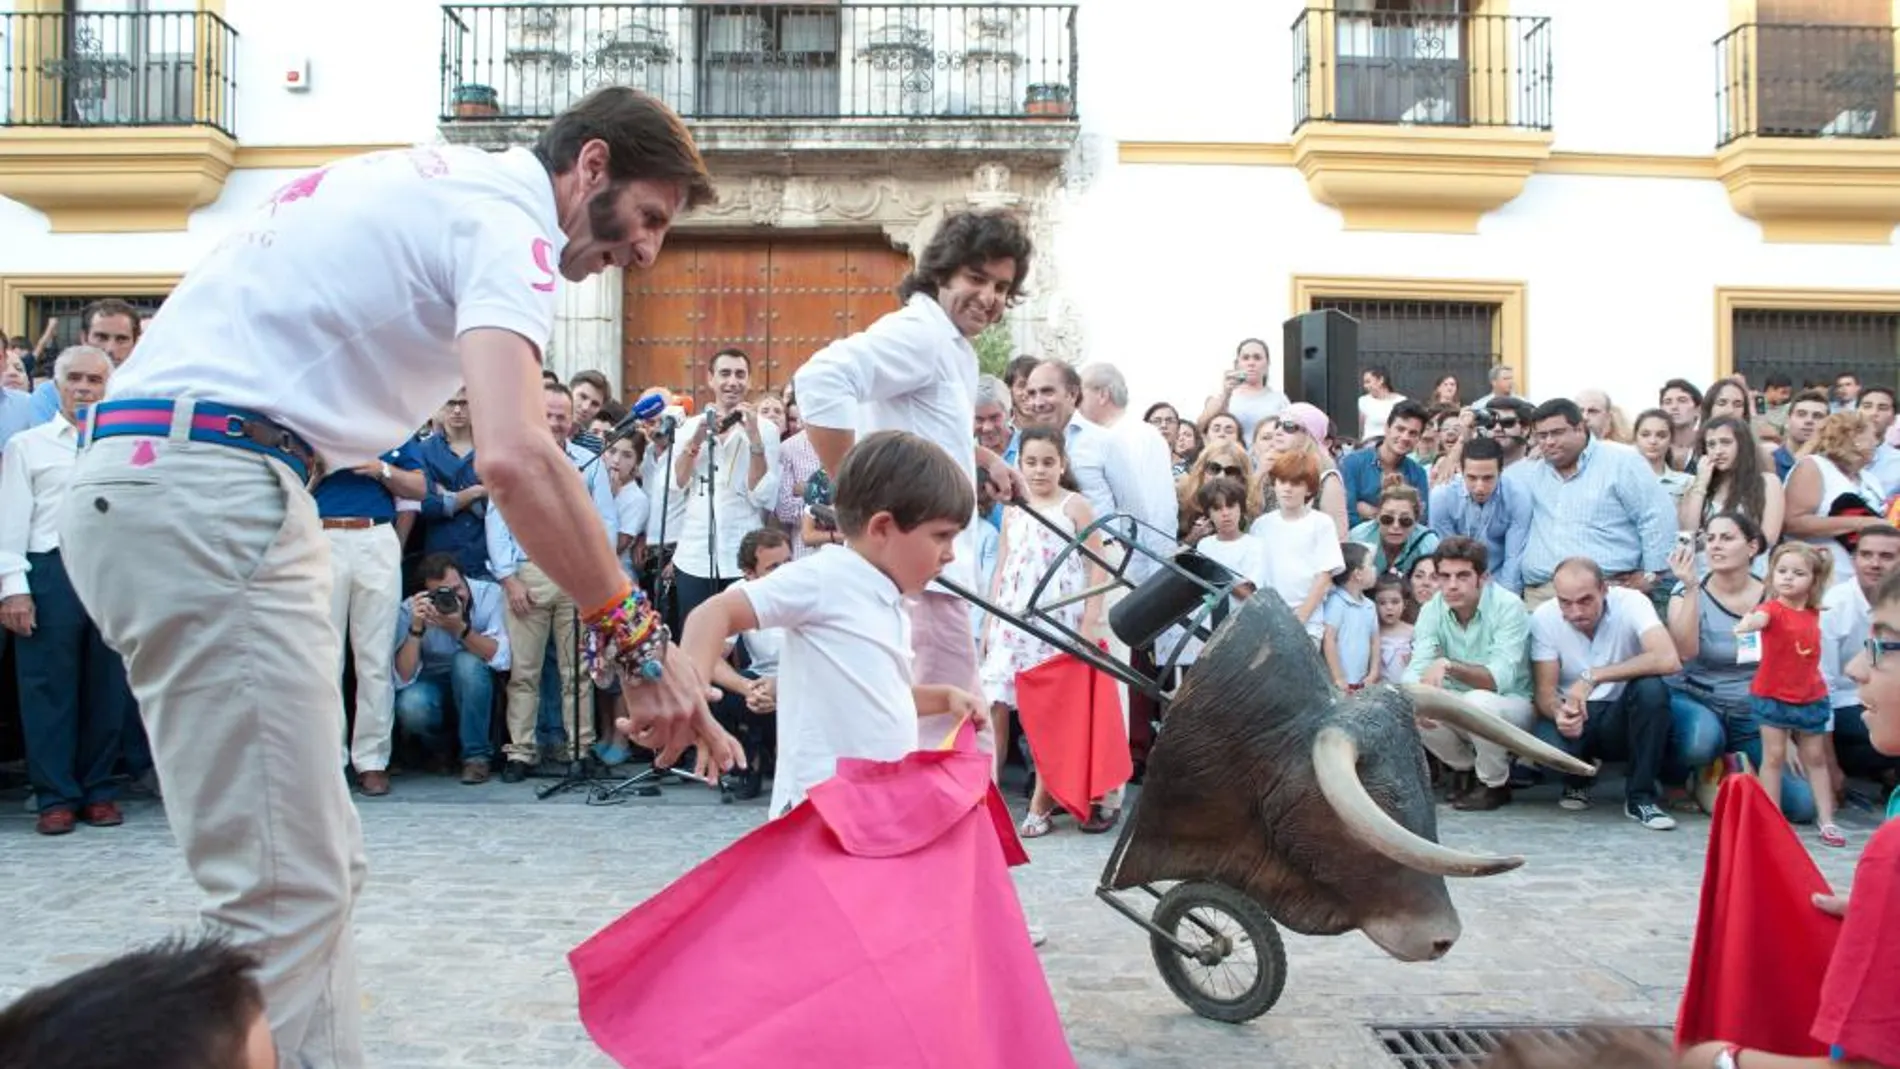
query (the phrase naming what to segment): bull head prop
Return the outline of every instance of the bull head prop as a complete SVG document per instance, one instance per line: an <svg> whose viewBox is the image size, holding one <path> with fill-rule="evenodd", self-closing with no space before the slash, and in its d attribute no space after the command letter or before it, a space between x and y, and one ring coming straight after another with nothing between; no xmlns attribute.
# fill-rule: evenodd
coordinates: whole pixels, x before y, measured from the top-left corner
<svg viewBox="0 0 1900 1069"><path fill-rule="evenodd" d="M1432 719L1480 736L1555 770L1587 775L1595 769L1456 697L1431 688L1379 686L1349 697L1335 690L1314 641L1276 593L1262 588L1217 630L1170 706L1165 728L1150 756L1142 796L1106 884L1115 890L1167 880L1209 879L1238 889L1264 906L1281 925L1306 935L1333 935L1360 928L1379 947L1402 961L1442 957L1460 935L1460 921L1444 884L1444 876L1491 876L1520 866L1522 857L1476 855L1436 842L1435 806L1415 716Z"/></svg>

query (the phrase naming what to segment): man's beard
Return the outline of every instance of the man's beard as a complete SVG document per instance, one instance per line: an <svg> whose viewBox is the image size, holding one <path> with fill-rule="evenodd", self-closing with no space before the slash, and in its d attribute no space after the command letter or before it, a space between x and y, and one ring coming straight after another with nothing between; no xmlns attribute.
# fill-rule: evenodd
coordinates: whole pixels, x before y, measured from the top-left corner
<svg viewBox="0 0 1900 1069"><path fill-rule="evenodd" d="M615 182L589 200L587 207L588 222L591 235L598 241L609 243L623 241L627 235L627 226L616 216L615 205L626 183Z"/></svg>

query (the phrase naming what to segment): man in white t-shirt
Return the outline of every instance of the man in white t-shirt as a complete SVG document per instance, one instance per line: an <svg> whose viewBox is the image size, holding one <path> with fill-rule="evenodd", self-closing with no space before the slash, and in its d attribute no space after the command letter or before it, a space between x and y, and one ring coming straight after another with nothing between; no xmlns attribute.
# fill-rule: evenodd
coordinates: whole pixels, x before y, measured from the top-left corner
<svg viewBox="0 0 1900 1069"><path fill-rule="evenodd" d="M612 267L650 267L675 216L713 198L710 180L686 126L657 98L617 86L592 93L546 127L534 147L497 154L448 146L376 153L342 161L286 184L188 273L89 419L90 442L75 471L60 529L74 585L108 642L123 655L150 734L171 825L204 896L203 919L263 957L258 976L277 1047L288 1065L363 1066L350 914L367 869L359 826L342 777L338 636L328 617L331 577L326 543L307 487L323 469L360 468L402 441L465 382L486 490L511 515L520 545L628 659L660 669L623 693L630 731L669 760L694 741L727 762L736 748L711 719L696 669L674 649L624 639L632 588L600 531L598 515L543 418L540 361L553 327L556 287Z"/></svg>
<svg viewBox="0 0 1900 1069"><path fill-rule="evenodd" d="M973 480L979 467L1012 498L1027 492L1021 474L974 440L977 356L970 340L998 321L1024 285L1033 247L1020 221L1006 212L964 212L946 218L897 292L907 303L859 334L833 342L813 356L794 377L807 436L826 471L833 475L859 434L882 430L907 430L944 449ZM976 641L967 607L952 593L932 589L909 597L916 681L980 693ZM975 589L975 529L966 528L942 577L969 591ZM942 725L925 719L919 728L926 736Z"/></svg>
<svg viewBox="0 0 1900 1069"><path fill-rule="evenodd" d="M1609 585L1602 569L1588 558L1572 557L1560 563L1553 574L1554 599L1532 612L1530 632L1534 708L1555 728L1539 723L1539 734L1576 757L1629 761L1624 814L1651 830L1671 830L1676 822L1657 805L1659 779L1671 722L1669 692L1662 678L1680 670L1679 654L1647 595L1626 587ZM1567 777L1559 805L1567 811L1588 808L1588 777Z"/></svg>

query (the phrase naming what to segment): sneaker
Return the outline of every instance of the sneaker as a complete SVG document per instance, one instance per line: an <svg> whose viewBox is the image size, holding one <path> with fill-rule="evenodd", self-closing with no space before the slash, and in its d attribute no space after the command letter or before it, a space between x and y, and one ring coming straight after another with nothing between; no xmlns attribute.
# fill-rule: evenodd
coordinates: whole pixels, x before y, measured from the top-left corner
<svg viewBox="0 0 1900 1069"><path fill-rule="evenodd" d="M1559 802L1560 808L1569 811L1581 811L1590 808L1590 795L1587 788L1579 787L1565 787L1562 791Z"/></svg>
<svg viewBox="0 0 1900 1069"><path fill-rule="evenodd" d="M1625 815L1650 830L1657 831L1674 830L1677 826L1677 821L1652 802L1630 802L1625 805Z"/></svg>

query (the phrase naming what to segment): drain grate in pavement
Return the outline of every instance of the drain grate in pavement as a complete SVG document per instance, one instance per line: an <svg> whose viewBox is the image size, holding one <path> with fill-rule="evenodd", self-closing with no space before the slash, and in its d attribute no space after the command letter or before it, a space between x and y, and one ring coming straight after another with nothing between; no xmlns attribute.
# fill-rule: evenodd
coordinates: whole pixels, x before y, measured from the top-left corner
<svg viewBox="0 0 1900 1069"><path fill-rule="evenodd" d="M1606 1035L1628 1029L1608 1025L1510 1024L1483 1024L1475 1025L1371 1025L1376 1038L1401 1069L1476 1069L1506 1042L1513 1039L1556 1055L1574 1055L1595 1050ZM1638 1030L1650 1034L1667 1046L1670 1034L1667 1029L1645 1028Z"/></svg>

